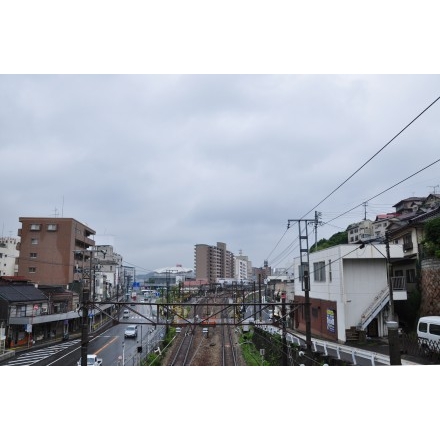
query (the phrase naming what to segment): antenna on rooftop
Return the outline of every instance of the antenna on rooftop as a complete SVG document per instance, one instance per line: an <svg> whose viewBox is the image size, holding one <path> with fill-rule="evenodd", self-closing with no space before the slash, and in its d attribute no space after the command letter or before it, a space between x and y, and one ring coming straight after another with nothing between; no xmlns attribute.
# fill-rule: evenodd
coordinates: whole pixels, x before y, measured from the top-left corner
<svg viewBox="0 0 440 440"><path fill-rule="evenodd" d="M439 186L440 185L436 185L434 186L430 186L428 187L433 188L433 194L436 194L436 192L435 188L438 188Z"/></svg>

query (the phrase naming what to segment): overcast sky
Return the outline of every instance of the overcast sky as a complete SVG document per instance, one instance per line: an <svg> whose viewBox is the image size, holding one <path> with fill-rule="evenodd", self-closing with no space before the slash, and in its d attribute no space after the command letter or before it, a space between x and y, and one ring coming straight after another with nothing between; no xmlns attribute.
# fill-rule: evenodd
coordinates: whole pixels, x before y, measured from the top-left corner
<svg viewBox="0 0 440 440"><path fill-rule="evenodd" d="M376 198L371 198L440 159L440 102L436 102L391 143L385 145L440 96L440 76L434 75L291 75L1 75L0 80L0 148L3 184L0 219L1 235L17 236L20 216L71 217L95 229L97 244L112 244L126 264L135 265L139 273L177 264L193 268L194 244L225 242L231 252L248 256L254 266L261 267L265 259L272 267L288 267L298 252L298 226L294 222L287 231L288 220L312 218L317 210L326 226L318 227L318 239L327 238L366 216L373 220L377 214L395 211L393 205L407 197L440 193L440 163L435 164ZM352 177L330 196L354 172Z"/></svg>
<svg viewBox="0 0 440 440"><path fill-rule="evenodd" d="M345 0L303 2L291 0L229 1L178 0L129 2L92 0L71 2L25 0L1 3L0 156L2 184L0 195L0 235L16 236L21 216L73 217L97 231L96 242L111 244L138 273L179 264L192 268L195 244L225 242L230 251L247 255L255 267L262 266L266 258L272 267L289 267L298 252L298 229L295 223L287 230L288 219L313 218L316 209L326 225L318 228L318 239L327 238L364 217L362 203L368 200L365 213L370 220L380 213L394 211L393 205L404 198L440 192L440 164L430 165L440 159L440 102L435 103L391 143L387 144L440 96L440 70L438 64L438 2L371 1L367 4ZM287 382L277 397L280 402L295 393L306 397L320 391L322 380L315 381L317 369L303 370L299 381ZM324 369L333 383L335 371L342 375L333 399L335 410L357 397L358 391L346 377L361 370ZM372 370L372 387L392 388L398 400L402 373L407 384L410 370ZM261 373L248 368L223 377L217 369L213 392L243 388L252 370L258 383ZM170 370L166 370L166 382L141 378L135 383L154 395L156 408L169 403L162 387L152 391L153 384L170 383ZM367 397L357 404L355 417L368 411L374 402ZM260 398L261 387L247 387L244 391L247 401ZM304 409L294 408L303 420L315 422L316 412ZM13 388L8 394L8 408L23 398ZM254 416L255 406L243 407L245 420ZM30 429L42 418L34 407ZM157 430L167 423L156 410ZM114 370L99 371L115 383ZM97 378L84 370L81 381ZM206 407L208 418L215 412L212 403ZM194 403L199 404L200 393L194 393ZM183 382L178 371L176 387ZM362 384L366 381L366 370L362 370ZM49 378L44 384L60 383Z"/></svg>

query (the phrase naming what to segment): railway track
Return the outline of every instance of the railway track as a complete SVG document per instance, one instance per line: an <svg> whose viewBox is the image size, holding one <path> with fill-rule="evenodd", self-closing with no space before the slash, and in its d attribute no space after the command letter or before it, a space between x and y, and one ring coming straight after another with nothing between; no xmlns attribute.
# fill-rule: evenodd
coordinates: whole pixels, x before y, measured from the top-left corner
<svg viewBox="0 0 440 440"><path fill-rule="evenodd" d="M163 363L164 365L173 366L236 366L241 364L237 352L237 342L234 327L230 325L216 325L219 316L225 320L229 318L227 310L222 310L222 305L216 305L216 298L207 297L200 300L197 306L193 307L193 312L191 317L192 323L177 329L176 337ZM212 315L217 317L211 319Z"/></svg>
<svg viewBox="0 0 440 440"><path fill-rule="evenodd" d="M225 326L220 327L222 328L222 366L237 366L237 359L235 339L233 329L231 326Z"/></svg>

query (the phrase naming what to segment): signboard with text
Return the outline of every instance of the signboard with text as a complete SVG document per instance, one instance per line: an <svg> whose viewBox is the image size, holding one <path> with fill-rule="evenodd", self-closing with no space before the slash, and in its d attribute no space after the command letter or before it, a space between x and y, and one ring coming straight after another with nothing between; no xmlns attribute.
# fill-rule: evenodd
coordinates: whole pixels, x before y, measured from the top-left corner
<svg viewBox="0 0 440 440"><path fill-rule="evenodd" d="M332 333L335 333L335 317L334 310L328 309L327 310L326 314L327 320L327 330Z"/></svg>

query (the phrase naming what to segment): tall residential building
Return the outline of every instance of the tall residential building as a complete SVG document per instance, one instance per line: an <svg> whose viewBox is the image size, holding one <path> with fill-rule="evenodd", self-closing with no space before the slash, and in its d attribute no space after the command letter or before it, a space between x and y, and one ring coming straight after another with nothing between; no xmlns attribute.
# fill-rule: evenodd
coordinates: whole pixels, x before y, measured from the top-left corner
<svg viewBox="0 0 440 440"><path fill-rule="evenodd" d="M235 256L235 278L239 281L245 280L249 281L252 280L252 264L249 260L247 256L242 255L241 249L238 256Z"/></svg>
<svg viewBox="0 0 440 440"><path fill-rule="evenodd" d="M210 283L216 283L218 278L234 278L234 254L226 249L226 243L217 242L217 246L212 246L204 244L196 244L195 247L194 263L196 278L198 280L206 280Z"/></svg>
<svg viewBox="0 0 440 440"><path fill-rule="evenodd" d="M19 242L18 238L8 237L0 237L0 276L12 276L16 275L17 267L16 260L19 254L18 250Z"/></svg>
<svg viewBox="0 0 440 440"><path fill-rule="evenodd" d="M26 278L35 284L48 285L63 285L67 286L74 281L81 281L88 268L86 261L89 250L96 244L91 237L97 233L84 224L72 218L19 217L22 227L17 231L20 238L18 265L18 275Z"/></svg>

